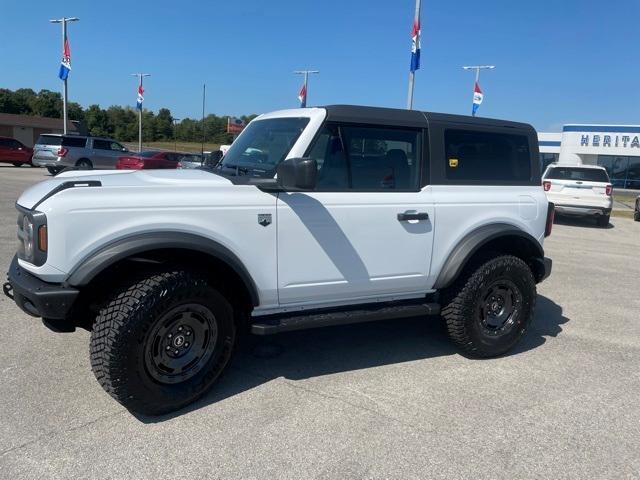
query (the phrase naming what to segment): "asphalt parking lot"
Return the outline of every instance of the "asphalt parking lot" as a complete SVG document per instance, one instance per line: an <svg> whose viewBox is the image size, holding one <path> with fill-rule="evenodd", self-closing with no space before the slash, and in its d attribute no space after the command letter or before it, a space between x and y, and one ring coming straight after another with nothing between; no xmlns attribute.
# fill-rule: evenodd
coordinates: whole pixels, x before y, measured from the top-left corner
<svg viewBox="0 0 640 480"><path fill-rule="evenodd" d="M625 218L614 218L608 229L595 228L595 221L560 220L544 247L554 261L553 275L540 286L535 322L523 342L508 356L491 360L468 360L453 349L440 324L432 319L399 320L290 333L271 339L246 342L218 387L190 409L167 417L145 418L133 416L103 392L91 373L88 353L89 333L55 334L21 311L5 296L0 297L0 478L98 478L292 478L512 479L517 478L640 478L640 224ZM0 167L0 268L6 270L15 250L15 201L23 189L47 176L45 169Z"/></svg>

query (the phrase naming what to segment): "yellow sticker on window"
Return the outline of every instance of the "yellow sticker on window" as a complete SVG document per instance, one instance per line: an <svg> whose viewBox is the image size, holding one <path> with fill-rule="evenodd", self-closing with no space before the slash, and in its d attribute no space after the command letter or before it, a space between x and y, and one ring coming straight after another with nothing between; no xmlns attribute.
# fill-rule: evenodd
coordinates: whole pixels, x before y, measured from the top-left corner
<svg viewBox="0 0 640 480"><path fill-rule="evenodd" d="M449 161L449 167L454 168L456 168L458 165L458 159L456 158L450 158Z"/></svg>

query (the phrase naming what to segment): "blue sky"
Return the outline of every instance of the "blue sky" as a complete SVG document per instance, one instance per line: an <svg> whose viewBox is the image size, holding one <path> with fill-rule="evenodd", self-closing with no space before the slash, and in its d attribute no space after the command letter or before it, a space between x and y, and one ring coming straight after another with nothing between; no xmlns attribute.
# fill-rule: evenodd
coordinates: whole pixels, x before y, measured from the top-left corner
<svg viewBox="0 0 640 480"><path fill-rule="evenodd" d="M143 71L154 75L146 82L145 108L169 107L175 117L200 117L202 83L207 83L207 113L239 115L295 107L301 79L292 74L293 69L316 68L322 72L310 80L309 104L344 103L402 107L406 104L410 35L415 0L267 0L95 1L3 0L0 87L60 90L57 72L60 56L60 27L48 23L49 17L78 16L82 20L69 27L73 69L69 80L70 99L86 106L95 102L101 106L135 104L135 79L128 74ZM478 115L530 122L540 131L558 130L563 123L640 123L640 64L638 60L640 5L639 0L614 0L606 3L587 0L484 0L423 0L422 29L422 67L417 74L414 106L418 109L466 114L470 112L473 76L460 68L463 64L494 63L498 68L480 77L485 99Z"/></svg>

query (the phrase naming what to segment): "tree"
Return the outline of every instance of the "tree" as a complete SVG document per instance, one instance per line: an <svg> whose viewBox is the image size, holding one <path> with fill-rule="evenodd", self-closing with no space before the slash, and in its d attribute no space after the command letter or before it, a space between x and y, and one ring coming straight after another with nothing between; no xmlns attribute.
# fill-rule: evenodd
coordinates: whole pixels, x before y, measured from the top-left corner
<svg viewBox="0 0 640 480"><path fill-rule="evenodd" d="M156 125L156 131L159 139L168 140L173 139L173 124L172 126L173 119L170 110L165 108L161 108L158 113L155 119Z"/></svg>
<svg viewBox="0 0 640 480"><path fill-rule="evenodd" d="M62 98L60 93L43 89L36 95L29 100L30 107L33 115L54 118L60 118L62 115Z"/></svg>
<svg viewBox="0 0 640 480"><path fill-rule="evenodd" d="M85 117L89 133L94 136L109 136L111 133L109 127L107 112L99 107L100 106L95 104L88 107L85 113Z"/></svg>

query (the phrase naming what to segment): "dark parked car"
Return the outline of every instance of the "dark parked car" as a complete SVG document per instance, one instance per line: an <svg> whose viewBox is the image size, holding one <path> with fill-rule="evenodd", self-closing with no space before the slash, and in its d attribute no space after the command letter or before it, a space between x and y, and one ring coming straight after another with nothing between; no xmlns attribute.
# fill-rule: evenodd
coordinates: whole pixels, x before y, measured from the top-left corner
<svg viewBox="0 0 640 480"><path fill-rule="evenodd" d="M116 169L134 169L138 170L143 169L174 169L178 168L178 163L183 154L171 152L157 151L144 151L146 152L135 153L120 157L116 164Z"/></svg>
<svg viewBox="0 0 640 480"><path fill-rule="evenodd" d="M640 221L640 197L639 195L636 199L635 203L634 216L634 220L636 221Z"/></svg>
<svg viewBox="0 0 640 480"><path fill-rule="evenodd" d="M17 140L9 137L0 137L0 162L6 163L10 163L17 167L27 164L31 165L31 161L33 152L31 148L26 146Z"/></svg>

